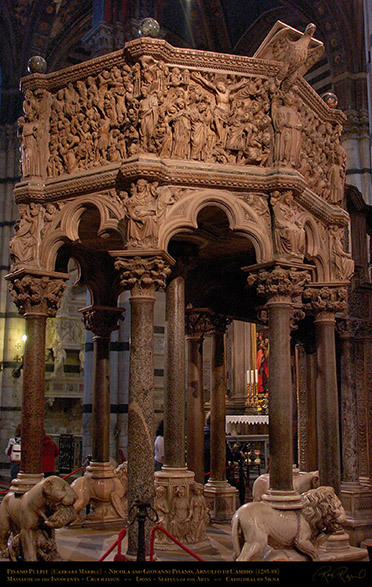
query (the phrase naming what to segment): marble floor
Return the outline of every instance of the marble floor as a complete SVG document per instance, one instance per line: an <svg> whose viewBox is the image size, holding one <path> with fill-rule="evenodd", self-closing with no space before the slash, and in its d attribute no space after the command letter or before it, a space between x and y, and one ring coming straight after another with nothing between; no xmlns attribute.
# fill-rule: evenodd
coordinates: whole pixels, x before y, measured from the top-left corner
<svg viewBox="0 0 372 587"><path fill-rule="evenodd" d="M98 561L110 548L118 538L119 530L103 530L75 528L64 528L56 531L56 541L58 550L65 561ZM204 561L233 561L233 556L231 534L231 526L228 524L212 524L208 526L209 546L196 552ZM179 547L175 546L174 551L168 552L155 548L156 560L166 562L189 561L191 562L195 560L192 556ZM118 548L116 548L104 559L107 561L113 561ZM127 547L127 536L122 542L121 551L125 554Z"/></svg>

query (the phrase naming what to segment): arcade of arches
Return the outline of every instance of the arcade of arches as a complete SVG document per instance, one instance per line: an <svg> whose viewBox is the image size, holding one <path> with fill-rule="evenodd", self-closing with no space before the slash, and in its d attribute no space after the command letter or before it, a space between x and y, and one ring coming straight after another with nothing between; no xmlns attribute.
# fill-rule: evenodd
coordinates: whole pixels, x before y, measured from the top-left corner
<svg viewBox="0 0 372 587"><path fill-rule="evenodd" d="M15 93L8 115L17 110L21 176L15 170L15 118L2 126L5 173L3 244L9 242L3 263L1 431L3 445L22 421L22 461L9 492L22 495L43 480L41 444L44 428L61 442L59 470L71 471L92 454L82 482L76 484L78 523L85 527L121 521L138 504L151 504L173 535L198 549L207 543L207 521L230 522L241 502L253 500L247 487L242 497L226 474L226 439L253 448L261 466L256 475L270 470L263 506L289 517L304 508L305 498L297 480L318 477L319 485L333 488L333 500L341 499L344 518L320 549L323 560L357 560L366 556L361 543L372 534L371 315L371 287L368 245L370 230L370 150L368 142L368 79L361 65L346 57L338 20L328 25L328 2L297 2L294 16L289 1L261 2L236 44L237 26L214 27L231 2L195 2L186 20L192 32L184 33L170 19L167 2L61 2L47 8L44 23L52 40L60 38L64 14L75 24L64 59L55 41L48 48L33 40L52 68L45 72L43 59L33 59L21 81L22 99ZM17 26L33 18L33 2L13 3L14 14L6 1L2 9ZM164 464L154 475L154 441L156 425L164 419ZM150 13L162 24L157 37L144 30L137 39L131 32ZM204 428L207 411L210 415L209 479L205 484ZM86 518L80 513L84 505L80 484L90 486L92 511ZM138 532L133 524L129 529L127 557L136 557ZM367 6L364 15L355 12L356 39L364 39L360 27L371 23ZM247 560L263 554L244 547L238 559ZM181 505L186 498L191 514L189 527L184 522ZM171 542L158 537L157 548L172 550ZM151 521L145 523L145 549L149 548ZM209 26L197 17L212 8ZM315 552L297 545L305 560ZM93 16L88 29L83 7ZM3 108L10 101L5 86ZM11 74L2 81L11 89ZM340 73L343 58L348 70Z"/></svg>

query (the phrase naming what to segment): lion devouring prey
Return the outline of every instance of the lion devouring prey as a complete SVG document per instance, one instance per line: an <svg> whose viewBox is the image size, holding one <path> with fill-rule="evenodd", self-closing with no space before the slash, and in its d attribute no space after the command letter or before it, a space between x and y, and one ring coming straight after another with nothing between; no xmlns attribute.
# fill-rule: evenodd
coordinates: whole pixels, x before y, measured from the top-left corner
<svg viewBox="0 0 372 587"><path fill-rule="evenodd" d="M294 548L314 560L318 558L316 543L317 538L324 533L329 534L335 532L340 525L346 521L346 515L341 503L332 487L322 486L302 494L304 505L301 510L281 510L275 509L266 502L251 502L240 507L234 515L232 521L232 536L234 551L234 558L238 561L249 561L262 555L267 545L277 548Z"/></svg>
<svg viewBox="0 0 372 587"><path fill-rule="evenodd" d="M73 505L77 497L74 491L67 482L55 475L44 479L22 495L18 495L10 491L4 498L0 507L0 556L4 558L8 557L12 560L36 561L43 560L57 560L61 559L56 547L54 529L63 527L73 521L76 517L76 512Z"/></svg>

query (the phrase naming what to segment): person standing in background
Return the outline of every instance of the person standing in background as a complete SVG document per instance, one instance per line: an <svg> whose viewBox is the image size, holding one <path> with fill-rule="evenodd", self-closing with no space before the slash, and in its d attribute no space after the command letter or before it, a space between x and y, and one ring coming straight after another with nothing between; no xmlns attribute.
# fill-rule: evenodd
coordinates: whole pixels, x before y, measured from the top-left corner
<svg viewBox="0 0 372 587"><path fill-rule="evenodd" d="M15 434L13 437L9 438L7 446L5 450L5 454L10 457L10 470L11 480L16 478L20 468L21 452L21 425L19 424L15 430Z"/></svg>
<svg viewBox="0 0 372 587"><path fill-rule="evenodd" d="M154 458L155 471L160 471L162 466L164 463L164 424L163 420L159 422L156 431L156 436L154 444L155 460Z"/></svg>
<svg viewBox="0 0 372 587"><path fill-rule="evenodd" d="M59 448L49 435L47 435L44 430L43 440L42 453L42 471L45 477L55 474L55 460L56 456L58 456L60 451Z"/></svg>

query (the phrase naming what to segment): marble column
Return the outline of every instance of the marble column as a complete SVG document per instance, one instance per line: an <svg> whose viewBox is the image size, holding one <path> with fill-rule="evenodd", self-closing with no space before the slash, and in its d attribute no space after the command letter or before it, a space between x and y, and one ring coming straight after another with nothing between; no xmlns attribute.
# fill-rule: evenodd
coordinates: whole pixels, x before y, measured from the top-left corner
<svg viewBox="0 0 372 587"><path fill-rule="evenodd" d="M205 419L204 414L203 385L203 339L210 326L210 312L204 309L186 309L186 332L187 354L187 465L190 470L194 472L196 482L204 484L204 423Z"/></svg>
<svg viewBox="0 0 372 587"><path fill-rule="evenodd" d="M121 273L121 288L130 290L131 325L128 420L128 510L131 517L138 512L138 506L144 506L150 516L154 503L154 365L153 354L154 306L156 289L165 289L166 279L170 272L169 265L173 263L172 259L164 253L157 255L140 255L138 250L134 253L127 252L116 254L115 268ZM135 520L128 528L128 539L127 560L137 559L138 541L138 524ZM145 556L149 555L151 529L153 524L151 517L147 517L144 526L144 542Z"/></svg>
<svg viewBox="0 0 372 587"><path fill-rule="evenodd" d="M183 492L186 498L190 500L192 496L191 486L194 482L194 472L188 469L185 460L186 441L185 434L185 394L186 386L185 351L185 285L184 278L180 276L174 276L168 283L166 293L166 347L164 405L164 433L165 459L161 471L155 472L155 480L156 486L163 485L169 507L171 520L174 500L179 490ZM157 545L168 550L175 550L175 544Z"/></svg>
<svg viewBox="0 0 372 587"><path fill-rule="evenodd" d="M210 420L210 476L204 490L204 494L209 507L212 521L224 522L230 520L236 509L236 502L237 490L226 481L226 439L225 424L226 408L225 404L226 396L226 377L224 343L224 336L228 322L224 316L214 315L212 319L212 324L210 333L212 338L212 374L210 408L211 415Z"/></svg>
<svg viewBox="0 0 372 587"><path fill-rule="evenodd" d="M299 467L301 471L315 471L317 468L317 457L316 448L317 444L316 433L316 427L314 423L316 419L316 352L315 345L304 343L296 344L297 382L297 399L298 421L298 451Z"/></svg>
<svg viewBox="0 0 372 587"><path fill-rule="evenodd" d="M341 343L341 403L342 465L341 500L347 516L345 527L350 536L350 543L356 545L371 533L372 523L372 488L361 485L359 478L359 462L358 457L359 453L358 432L358 408L357 404L354 341L355 336L361 321L346 319L338 322L337 327Z"/></svg>
<svg viewBox="0 0 372 587"><path fill-rule="evenodd" d="M85 476L90 479L92 483L96 484L102 497L102 502L94 507L94 512L87 517L83 524L107 523L121 519L120 513L111 505L110 493L115 473L114 468L110 462L110 361L109 357L110 349L110 339L112 331L119 328L118 322L123 319L123 309L121 308L92 305L80 310L86 329L93 333L93 374L92 413L92 460L86 469Z"/></svg>
<svg viewBox="0 0 372 587"><path fill-rule="evenodd" d="M42 443L44 427L45 371L45 334L47 317L55 317L65 288L65 284L69 276L61 273L46 273L36 270L29 272L25 270L20 270L7 276L11 295L21 314L25 317L27 341L25 345L24 362L22 408L22 447L20 471L16 479L12 481L11 490L17 493L24 493L43 478L42 467Z"/></svg>
<svg viewBox="0 0 372 587"><path fill-rule="evenodd" d="M320 484L332 486L339 495L341 480L340 441L339 426L339 406L335 344L335 313L321 312L316 315L315 321L317 345L317 377L316 381L317 399L317 426L318 448L318 464Z"/></svg>
<svg viewBox="0 0 372 587"><path fill-rule="evenodd" d="M293 399L291 365L290 330L293 317L293 299L298 297L309 277L307 272L302 265L297 269L288 263L280 263L270 266L245 268L249 271L248 284L257 286L257 293L264 296L268 299L266 306L268 313L270 351L269 356L269 443L270 450L269 460L269 490L262 498L275 508L284 510L302 508L301 496L293 489L293 412L292 405Z"/></svg>
<svg viewBox="0 0 372 587"><path fill-rule="evenodd" d="M335 284L315 284L310 284L303 293L304 308L315 315L317 364L316 391L317 427L318 451L318 464L320 484L333 486L338 495L340 491L341 473L340 439L339 424L339 405L335 340L335 317L336 313L344 310L346 306L346 297L347 291L345 285Z"/></svg>
<svg viewBox="0 0 372 587"><path fill-rule="evenodd" d="M183 277L179 276L172 279L166 289L166 358L165 375L166 379L164 401L164 434L165 456L164 469L186 469L185 460L185 385L186 381L185 366L185 285Z"/></svg>

